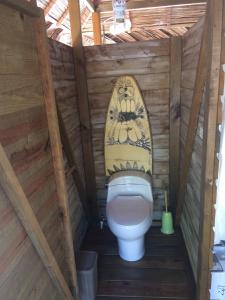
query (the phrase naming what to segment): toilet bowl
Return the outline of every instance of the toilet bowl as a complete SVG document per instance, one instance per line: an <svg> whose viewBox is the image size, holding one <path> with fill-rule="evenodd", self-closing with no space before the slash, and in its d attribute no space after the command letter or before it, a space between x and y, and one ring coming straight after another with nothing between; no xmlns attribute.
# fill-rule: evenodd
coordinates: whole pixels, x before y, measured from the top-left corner
<svg viewBox="0 0 225 300"><path fill-rule="evenodd" d="M153 201L150 178L147 174L141 172L129 171L122 171L111 176L108 187L107 203L106 208L107 221L110 229L117 238L120 258L129 261L135 261L139 260L143 257L145 252L144 241L144 236L150 227L152 222L153 205Z"/></svg>

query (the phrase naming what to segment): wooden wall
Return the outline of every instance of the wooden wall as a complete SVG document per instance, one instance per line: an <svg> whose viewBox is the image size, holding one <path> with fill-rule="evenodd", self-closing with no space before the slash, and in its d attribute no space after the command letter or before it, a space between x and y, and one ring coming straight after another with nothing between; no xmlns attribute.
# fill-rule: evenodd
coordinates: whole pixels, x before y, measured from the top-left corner
<svg viewBox="0 0 225 300"><path fill-rule="evenodd" d="M80 130L80 122L77 105L77 98L76 83L74 69L73 53L72 48L49 38L50 54L56 101L65 126L66 131L73 153L74 162L76 163L76 167L84 185L85 185L84 178L83 160L81 139ZM73 236L76 238L75 243L75 249L79 248L84 235L86 231L87 223L81 203L76 185L69 169L66 157L64 154L67 177L67 182L70 206L70 211L72 224Z"/></svg>
<svg viewBox="0 0 225 300"><path fill-rule="evenodd" d="M156 41L129 43L89 47L85 47L86 65L88 81L89 103L91 116L92 132L92 136L97 186L98 206L100 214L104 214L107 191L105 185L107 182L104 169L104 131L107 107L111 96L112 90L117 78L121 75L133 75L136 79L140 88L149 113L153 137L153 182L154 204L155 211L154 218L156 220L160 218L164 199L163 190L168 187L169 163L169 111L170 59L170 40L158 40Z"/></svg>
<svg viewBox="0 0 225 300"><path fill-rule="evenodd" d="M42 229L61 270L68 282L63 241L63 233L62 222L58 202L54 175L45 108L43 97L43 92L36 47L34 27L31 18L5 6L0 4L0 93L0 141L3 146ZM62 299L47 272L10 203L4 191L4 187L0 186L0 299L8 300L43 299Z"/></svg>
<svg viewBox="0 0 225 300"><path fill-rule="evenodd" d="M204 104L204 100L203 98L198 123L198 127L193 150L188 182L184 202L184 207L181 219L181 226L189 256L195 277L196 280L197 276L197 267L199 240L200 201L201 182L203 139ZM186 139L187 129L193 93L197 67L204 21L202 18L188 33L184 35L183 40L182 67L181 98L181 131L180 135L181 149L181 159L183 159L185 139Z"/></svg>

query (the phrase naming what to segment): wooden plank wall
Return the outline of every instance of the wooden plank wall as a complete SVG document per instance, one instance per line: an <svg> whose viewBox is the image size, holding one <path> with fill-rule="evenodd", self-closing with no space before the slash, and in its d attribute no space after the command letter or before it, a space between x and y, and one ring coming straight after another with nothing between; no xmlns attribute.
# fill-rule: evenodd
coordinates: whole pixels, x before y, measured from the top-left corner
<svg viewBox="0 0 225 300"><path fill-rule="evenodd" d="M84 176L83 160L80 127L80 122L77 105L77 98L76 83L74 69L73 53L72 48L56 41L49 39L50 54L56 101L59 108L70 143L73 153L76 167L85 186ZM67 163L66 157L64 155L67 177L67 182L71 216L73 235L76 238L75 243L76 249L79 247L86 231L87 223L76 186L74 180Z"/></svg>
<svg viewBox="0 0 225 300"><path fill-rule="evenodd" d="M199 118L197 132L195 139L191 162L187 187L185 195L183 211L181 218L181 226L188 252L195 278L197 280L197 274L199 238L200 201L201 187L201 176L202 166L203 144L204 106L204 96L203 96ZM184 145L186 137L193 94L195 80L199 54L202 34L203 32L204 18L203 18L195 25L194 25L188 33L184 35L183 40L182 67L181 94L181 130L180 134L181 150L181 160L183 159L184 153Z"/></svg>
<svg viewBox="0 0 225 300"><path fill-rule="evenodd" d="M0 4L0 66L0 140L15 171L26 195L59 265L68 283L67 269L65 271L65 254L62 239L62 225L58 203L54 175L45 108L43 98L42 85L34 36L35 34L31 17L26 16ZM0 185L0 295L0 299L10 300L39 299L61 299L46 270L5 194L4 189Z"/></svg>
<svg viewBox="0 0 225 300"><path fill-rule="evenodd" d="M121 75L133 75L136 79L139 85L150 116L153 139L153 182L154 204L154 219L158 220L161 215L164 197L163 190L168 187L169 181L169 101L170 71L170 40L158 40L156 41L142 42L85 47L86 65L88 81L88 87L91 117L92 131L92 137L94 154L99 214L105 214L105 204L107 193L105 185L107 182L104 169L104 131L107 108L116 79Z"/></svg>

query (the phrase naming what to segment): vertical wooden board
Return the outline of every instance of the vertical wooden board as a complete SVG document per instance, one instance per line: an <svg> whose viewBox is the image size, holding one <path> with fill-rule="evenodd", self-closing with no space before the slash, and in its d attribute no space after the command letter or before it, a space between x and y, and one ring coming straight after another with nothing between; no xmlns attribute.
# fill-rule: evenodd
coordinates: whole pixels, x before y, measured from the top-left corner
<svg viewBox="0 0 225 300"><path fill-rule="evenodd" d="M199 239L199 227L200 205L201 175L202 166L203 130L203 119L205 103L203 94L198 121L197 132L195 136L187 185L187 190L183 198L184 202L184 208L181 217L181 227L191 263L196 282L197 282L197 268ZM182 38L182 63L181 98L180 141L180 166L184 158L185 148L185 142L187 134L189 116L191 112L191 108L194 89L194 83L190 88L186 88L186 77L191 82L195 81L201 41L204 24L204 17L188 31Z"/></svg>
<svg viewBox="0 0 225 300"><path fill-rule="evenodd" d="M210 44L208 28L208 19L206 18L201 44L201 46L198 63L195 81L192 102L190 114L189 118L187 135L186 137L184 151L184 157L181 163L181 168L179 189L177 206L176 211L176 219L177 225L180 221L180 218L182 213L184 200L183 201L187 183L193 147L197 129L198 125L198 120L200 111L201 103L203 97L204 87L206 82L209 65L209 52Z"/></svg>
<svg viewBox="0 0 225 300"><path fill-rule="evenodd" d="M94 38L94 45L100 45L102 44L101 29L101 19L100 12L93 12L92 15L93 32Z"/></svg>
<svg viewBox="0 0 225 300"><path fill-rule="evenodd" d="M102 45L101 47L95 46L89 46L84 48L86 60L87 62L96 61L119 60L126 58L129 59L136 59L145 57L149 57L169 55L170 51L170 44L169 39L164 39L160 40L143 41L132 43L124 43L108 45Z"/></svg>
<svg viewBox="0 0 225 300"><path fill-rule="evenodd" d="M182 39L179 37L172 37L171 40L171 52L170 50L171 57L170 80L170 133L169 135L170 139L170 148L169 153L170 169L169 192L170 200L170 204L174 211L176 205L177 199L177 195L179 187L179 166L180 146L179 142L180 130L180 97L181 75L181 66L182 44Z"/></svg>
<svg viewBox="0 0 225 300"><path fill-rule="evenodd" d="M86 181L87 197L91 207L92 214L96 219L98 212L97 214L96 199L96 191L95 172L93 154L91 132L91 127L89 107L88 94L87 80L85 67L85 63L84 50L82 44L81 28L80 17L80 9L79 2L75 0L69 0L69 9L71 29L72 41L72 45L74 52L75 71L77 82L78 102L78 106L81 125L81 135L83 152L85 177Z"/></svg>
<svg viewBox="0 0 225 300"><path fill-rule="evenodd" d="M69 285L72 290L73 296L79 299L77 278L72 233L68 199L63 158L60 135L54 91L48 46L48 42L45 27L44 15L41 12L41 17L34 21L35 35L38 55L43 86L43 96L45 103L48 124L50 143L51 141L51 147L56 184L60 210L62 215L63 231L64 236L65 254L69 276Z"/></svg>
<svg viewBox="0 0 225 300"><path fill-rule="evenodd" d="M63 148L70 168L70 172L71 172L74 179L74 182L78 190L79 195L85 211L88 217L89 213L89 209L88 209L86 201L85 202L86 195L83 183L78 172L77 166L74 160L73 153L70 143L62 118L59 108L57 107L59 123L60 134L61 136Z"/></svg>
<svg viewBox="0 0 225 300"><path fill-rule="evenodd" d="M87 202L83 161L80 124L80 120L77 100L76 81L73 57L73 49L70 47L49 38L50 56L56 100L57 105L59 122L62 129L61 136L63 147L65 166L67 187L69 200L73 237L75 245L75 249L78 249L82 242L82 239L86 231L87 225L87 220L81 204L82 202L87 207L87 216L90 212ZM76 165L76 170L74 170L74 165ZM65 150L69 150L70 154Z"/></svg>
<svg viewBox="0 0 225 300"><path fill-rule="evenodd" d="M219 98L220 77L222 36L223 12L223 0L215 0L212 5L211 1L208 2L209 20L209 29L211 50L210 53L210 67L206 85L206 104L204 129L204 148L203 159L202 178L201 201L200 230L200 239L198 263L197 300L202 300L209 299L209 291L211 278L210 274L210 270L212 266L212 253L211 249L213 241L213 237L214 211L215 197L216 193L215 176L216 141L217 123L217 117Z"/></svg>

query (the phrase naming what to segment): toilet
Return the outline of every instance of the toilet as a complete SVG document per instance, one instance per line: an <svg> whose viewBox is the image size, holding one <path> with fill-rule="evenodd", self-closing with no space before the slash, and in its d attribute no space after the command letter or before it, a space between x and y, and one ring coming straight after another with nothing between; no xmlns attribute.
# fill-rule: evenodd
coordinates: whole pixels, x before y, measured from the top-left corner
<svg viewBox="0 0 225 300"><path fill-rule="evenodd" d="M152 140L147 111L140 91L136 81L132 76L120 76L116 82L109 105L107 115L105 131L105 147L104 151L105 159L105 171L108 178L108 186L106 206L106 213L108 226L117 239L118 243L118 249L120 257L127 261L135 261L139 260L144 256L145 250L144 238L152 223L153 213L153 200L151 180L152 168Z"/></svg>
<svg viewBox="0 0 225 300"><path fill-rule="evenodd" d="M153 204L152 190L151 188L150 177L144 173L136 171L121 171L111 176L108 186L108 190L106 210L108 225L113 234L117 237L119 252L121 258L127 261L135 261L139 260L143 257L145 252L144 243L144 236L150 227L152 222Z"/></svg>

